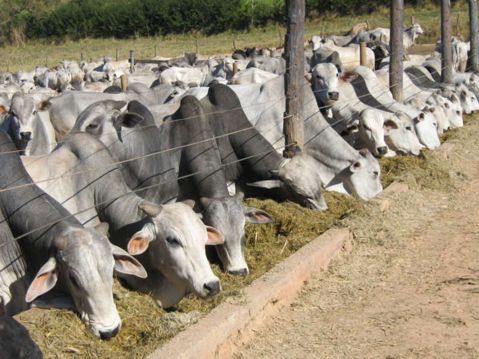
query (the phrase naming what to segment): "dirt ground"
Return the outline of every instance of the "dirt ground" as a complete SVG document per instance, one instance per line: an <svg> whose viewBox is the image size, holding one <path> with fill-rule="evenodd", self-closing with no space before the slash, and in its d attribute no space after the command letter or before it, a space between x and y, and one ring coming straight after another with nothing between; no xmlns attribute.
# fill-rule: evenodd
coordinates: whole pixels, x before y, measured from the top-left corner
<svg viewBox="0 0 479 359"><path fill-rule="evenodd" d="M255 339L236 352L239 358L479 358L479 147L476 143L479 135L479 124L474 124L467 129L468 134L446 146L437 155L451 163L452 185L438 190L431 190L412 186L408 192L394 195L394 200L382 207L372 205L369 220L351 219L348 226L354 230L355 239L352 253L337 260L327 273L310 280L298 298L256 332Z"/></svg>

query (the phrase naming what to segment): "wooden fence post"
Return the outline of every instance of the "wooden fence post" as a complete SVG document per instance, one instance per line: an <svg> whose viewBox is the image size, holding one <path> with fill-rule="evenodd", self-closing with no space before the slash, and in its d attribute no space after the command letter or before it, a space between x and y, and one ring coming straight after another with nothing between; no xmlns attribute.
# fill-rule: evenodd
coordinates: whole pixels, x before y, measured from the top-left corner
<svg viewBox="0 0 479 359"><path fill-rule="evenodd" d="M362 66L366 66L366 42L362 41L360 43L360 65Z"/></svg>
<svg viewBox="0 0 479 359"><path fill-rule="evenodd" d="M120 83L122 92L126 92L126 91L128 87L128 79L126 74L122 74L120 77Z"/></svg>
<svg viewBox="0 0 479 359"><path fill-rule="evenodd" d="M130 73L133 73L134 71L135 59L135 55L134 50L130 50L130 55L129 59L130 65Z"/></svg>
<svg viewBox="0 0 479 359"><path fill-rule="evenodd" d="M80 61L83 62L84 60L84 56L83 52L81 52L80 57Z"/></svg>
<svg viewBox="0 0 479 359"><path fill-rule="evenodd" d="M199 55L199 43L198 39L195 40L196 54Z"/></svg>
<svg viewBox="0 0 479 359"><path fill-rule="evenodd" d="M442 54L441 69L442 67L441 76L441 81L448 84L452 83L452 55L451 32L451 9L450 0L441 0L441 34Z"/></svg>
<svg viewBox="0 0 479 359"><path fill-rule="evenodd" d="M287 0L286 3L288 23L288 28L285 40L285 53L286 65L285 84L286 110L284 116L284 121L283 130L285 137L285 148L282 155L287 158L292 158L300 151L304 145L304 125L302 117L301 101L302 97L304 82L304 33L305 11L305 0Z"/></svg>
<svg viewBox="0 0 479 359"><path fill-rule="evenodd" d="M117 62L119 59L119 50L120 49L116 48L116 51L115 56Z"/></svg>
<svg viewBox="0 0 479 359"><path fill-rule="evenodd" d="M471 66L470 71L477 73L479 72L478 43L478 11L477 0L469 0L469 8L470 30L470 52L471 60L470 62Z"/></svg>
<svg viewBox="0 0 479 359"><path fill-rule="evenodd" d="M403 55L404 51L403 46L403 11L404 7L403 0L391 0L390 6L390 50L391 48L390 57L390 63L389 80L390 90L395 100L399 102L403 102ZM413 17L411 20L413 24Z"/></svg>
<svg viewBox="0 0 479 359"><path fill-rule="evenodd" d="M157 46L155 43L154 48L154 56L156 59L157 55Z"/></svg>

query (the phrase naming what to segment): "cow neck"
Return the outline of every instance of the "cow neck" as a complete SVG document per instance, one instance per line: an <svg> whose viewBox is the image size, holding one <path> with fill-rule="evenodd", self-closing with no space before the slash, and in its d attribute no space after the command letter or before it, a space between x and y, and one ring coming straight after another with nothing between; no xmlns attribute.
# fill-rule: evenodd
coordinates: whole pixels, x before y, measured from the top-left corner
<svg viewBox="0 0 479 359"><path fill-rule="evenodd" d="M181 145L189 145L181 149L180 176L189 176L189 180L193 182L195 194L201 197L216 198L222 198L228 195L226 181L221 163L221 159L216 142L212 137L214 137L214 133L210 127L206 117L199 112L185 112L182 105L169 122L172 122L170 131L174 132L172 137L176 146Z"/></svg>
<svg viewBox="0 0 479 359"><path fill-rule="evenodd" d="M0 272L0 293L6 295L5 300L9 297L12 299L3 303L5 314L11 316L16 314L24 310L28 307L24 299L28 288L28 283L26 275L27 271L26 264L20 248L11 231L4 217L0 213L0 266L2 269Z"/></svg>
<svg viewBox="0 0 479 359"><path fill-rule="evenodd" d="M231 133L226 139L220 142L219 148L223 164L226 165L239 159L243 159L241 167L237 166L234 167L226 166L229 171L236 170L236 175L229 173L227 174L228 180L236 180L241 174L241 168L245 167L249 168L247 172L258 178L267 179L271 177L271 171L278 170L283 160L270 143L261 135L257 129L253 127L246 116L236 95L232 90L225 86L216 90L215 94L220 93L220 97L228 97L227 101L222 101L222 98L218 98L216 103L223 105L214 105L207 96L202 101L210 125L214 130L215 136L219 136ZM223 115L227 112L228 116Z"/></svg>
<svg viewBox="0 0 479 359"><path fill-rule="evenodd" d="M52 198L46 194L35 185L30 185L32 181L22 164L19 155L15 152L15 148L3 132L0 136L0 152L12 152L2 154L2 163L9 171L0 171L0 188L8 188L27 185L28 186L6 191L0 194L2 211L14 237L24 236L19 240L29 266L30 272L35 272L42 266L51 253L52 241L67 230L83 228L78 221L70 215L68 211Z"/></svg>
<svg viewBox="0 0 479 359"><path fill-rule="evenodd" d="M143 121L132 129L122 128L122 138L123 142L118 142L112 152L118 161L127 161L122 166L122 172L129 187L135 190L142 197L150 201L157 203L165 203L176 199L178 192L177 176L179 165L179 158L178 151L164 151L172 147L171 140L168 128L162 128L158 129L154 124L149 124ZM135 160L130 160L134 158L138 158Z"/></svg>

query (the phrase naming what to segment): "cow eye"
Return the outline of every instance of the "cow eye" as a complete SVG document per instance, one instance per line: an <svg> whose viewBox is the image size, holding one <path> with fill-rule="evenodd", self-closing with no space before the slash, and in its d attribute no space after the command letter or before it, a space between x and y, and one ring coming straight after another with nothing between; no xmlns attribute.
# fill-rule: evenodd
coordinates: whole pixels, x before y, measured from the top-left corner
<svg viewBox="0 0 479 359"><path fill-rule="evenodd" d="M404 127L406 128L406 130L410 131L413 129L409 126Z"/></svg>
<svg viewBox="0 0 479 359"><path fill-rule="evenodd" d="M175 237L171 236L167 236L166 239L166 240L168 243L168 244L176 246L180 246L180 244L179 240Z"/></svg>
<svg viewBox="0 0 479 359"><path fill-rule="evenodd" d="M97 123L93 123L89 124L86 128L88 130L94 130L98 128L99 126L99 124Z"/></svg>
<svg viewBox="0 0 479 359"><path fill-rule="evenodd" d="M373 175L376 177L378 177L379 176L379 172L377 171L373 171Z"/></svg>

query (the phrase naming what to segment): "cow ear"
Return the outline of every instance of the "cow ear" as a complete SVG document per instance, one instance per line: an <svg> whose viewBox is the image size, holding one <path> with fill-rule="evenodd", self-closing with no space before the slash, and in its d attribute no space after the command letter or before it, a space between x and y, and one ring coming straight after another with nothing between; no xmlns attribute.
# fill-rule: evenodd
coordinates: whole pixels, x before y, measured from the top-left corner
<svg viewBox="0 0 479 359"><path fill-rule="evenodd" d="M49 291L54 287L57 282L58 278L58 272L56 259L54 257L50 257L50 259L41 267L28 289L25 300L29 303L36 299L39 296Z"/></svg>
<svg viewBox="0 0 479 359"><path fill-rule="evenodd" d="M115 262L114 267L115 272L128 275L132 275L141 278L147 278L147 273L143 266L142 266L140 262L131 256L125 251L119 247L111 244L111 248L113 257Z"/></svg>
<svg viewBox="0 0 479 359"><path fill-rule="evenodd" d="M207 238L206 245L219 245L224 243L225 241L223 234L218 230L215 228L210 226L206 226L207 234Z"/></svg>
<svg viewBox="0 0 479 359"><path fill-rule="evenodd" d="M350 167L350 171L354 173L355 172L361 168L361 166L362 166L360 161L357 161L353 163Z"/></svg>
<svg viewBox="0 0 479 359"><path fill-rule="evenodd" d="M142 120L143 122L143 117L135 113L127 112L120 114L114 121L114 126L117 128L121 127L132 128L139 124Z"/></svg>
<svg viewBox="0 0 479 359"><path fill-rule="evenodd" d="M52 103L48 100L40 102L37 106L37 110L40 111L45 111L49 109L52 105Z"/></svg>
<svg viewBox="0 0 479 359"><path fill-rule="evenodd" d="M254 224L262 224L271 223L274 221L271 215L264 211L256 208L251 207L247 207L245 210L245 217L247 222Z"/></svg>
<svg viewBox="0 0 479 359"><path fill-rule="evenodd" d="M148 249L149 245L156 237L153 229L152 229L149 224L133 235L129 241L127 245L127 250L129 254L134 255L139 255L143 253Z"/></svg>
<svg viewBox="0 0 479 359"><path fill-rule="evenodd" d="M4 107L6 106L0 105L0 114L8 112L6 111L8 110Z"/></svg>
<svg viewBox="0 0 479 359"><path fill-rule="evenodd" d="M416 123L423 121L425 119L425 115L422 111L416 118Z"/></svg>
<svg viewBox="0 0 479 359"><path fill-rule="evenodd" d="M385 121L383 126L385 133L386 134L390 132L391 130L398 129L398 128L397 124L393 121L389 119Z"/></svg>

